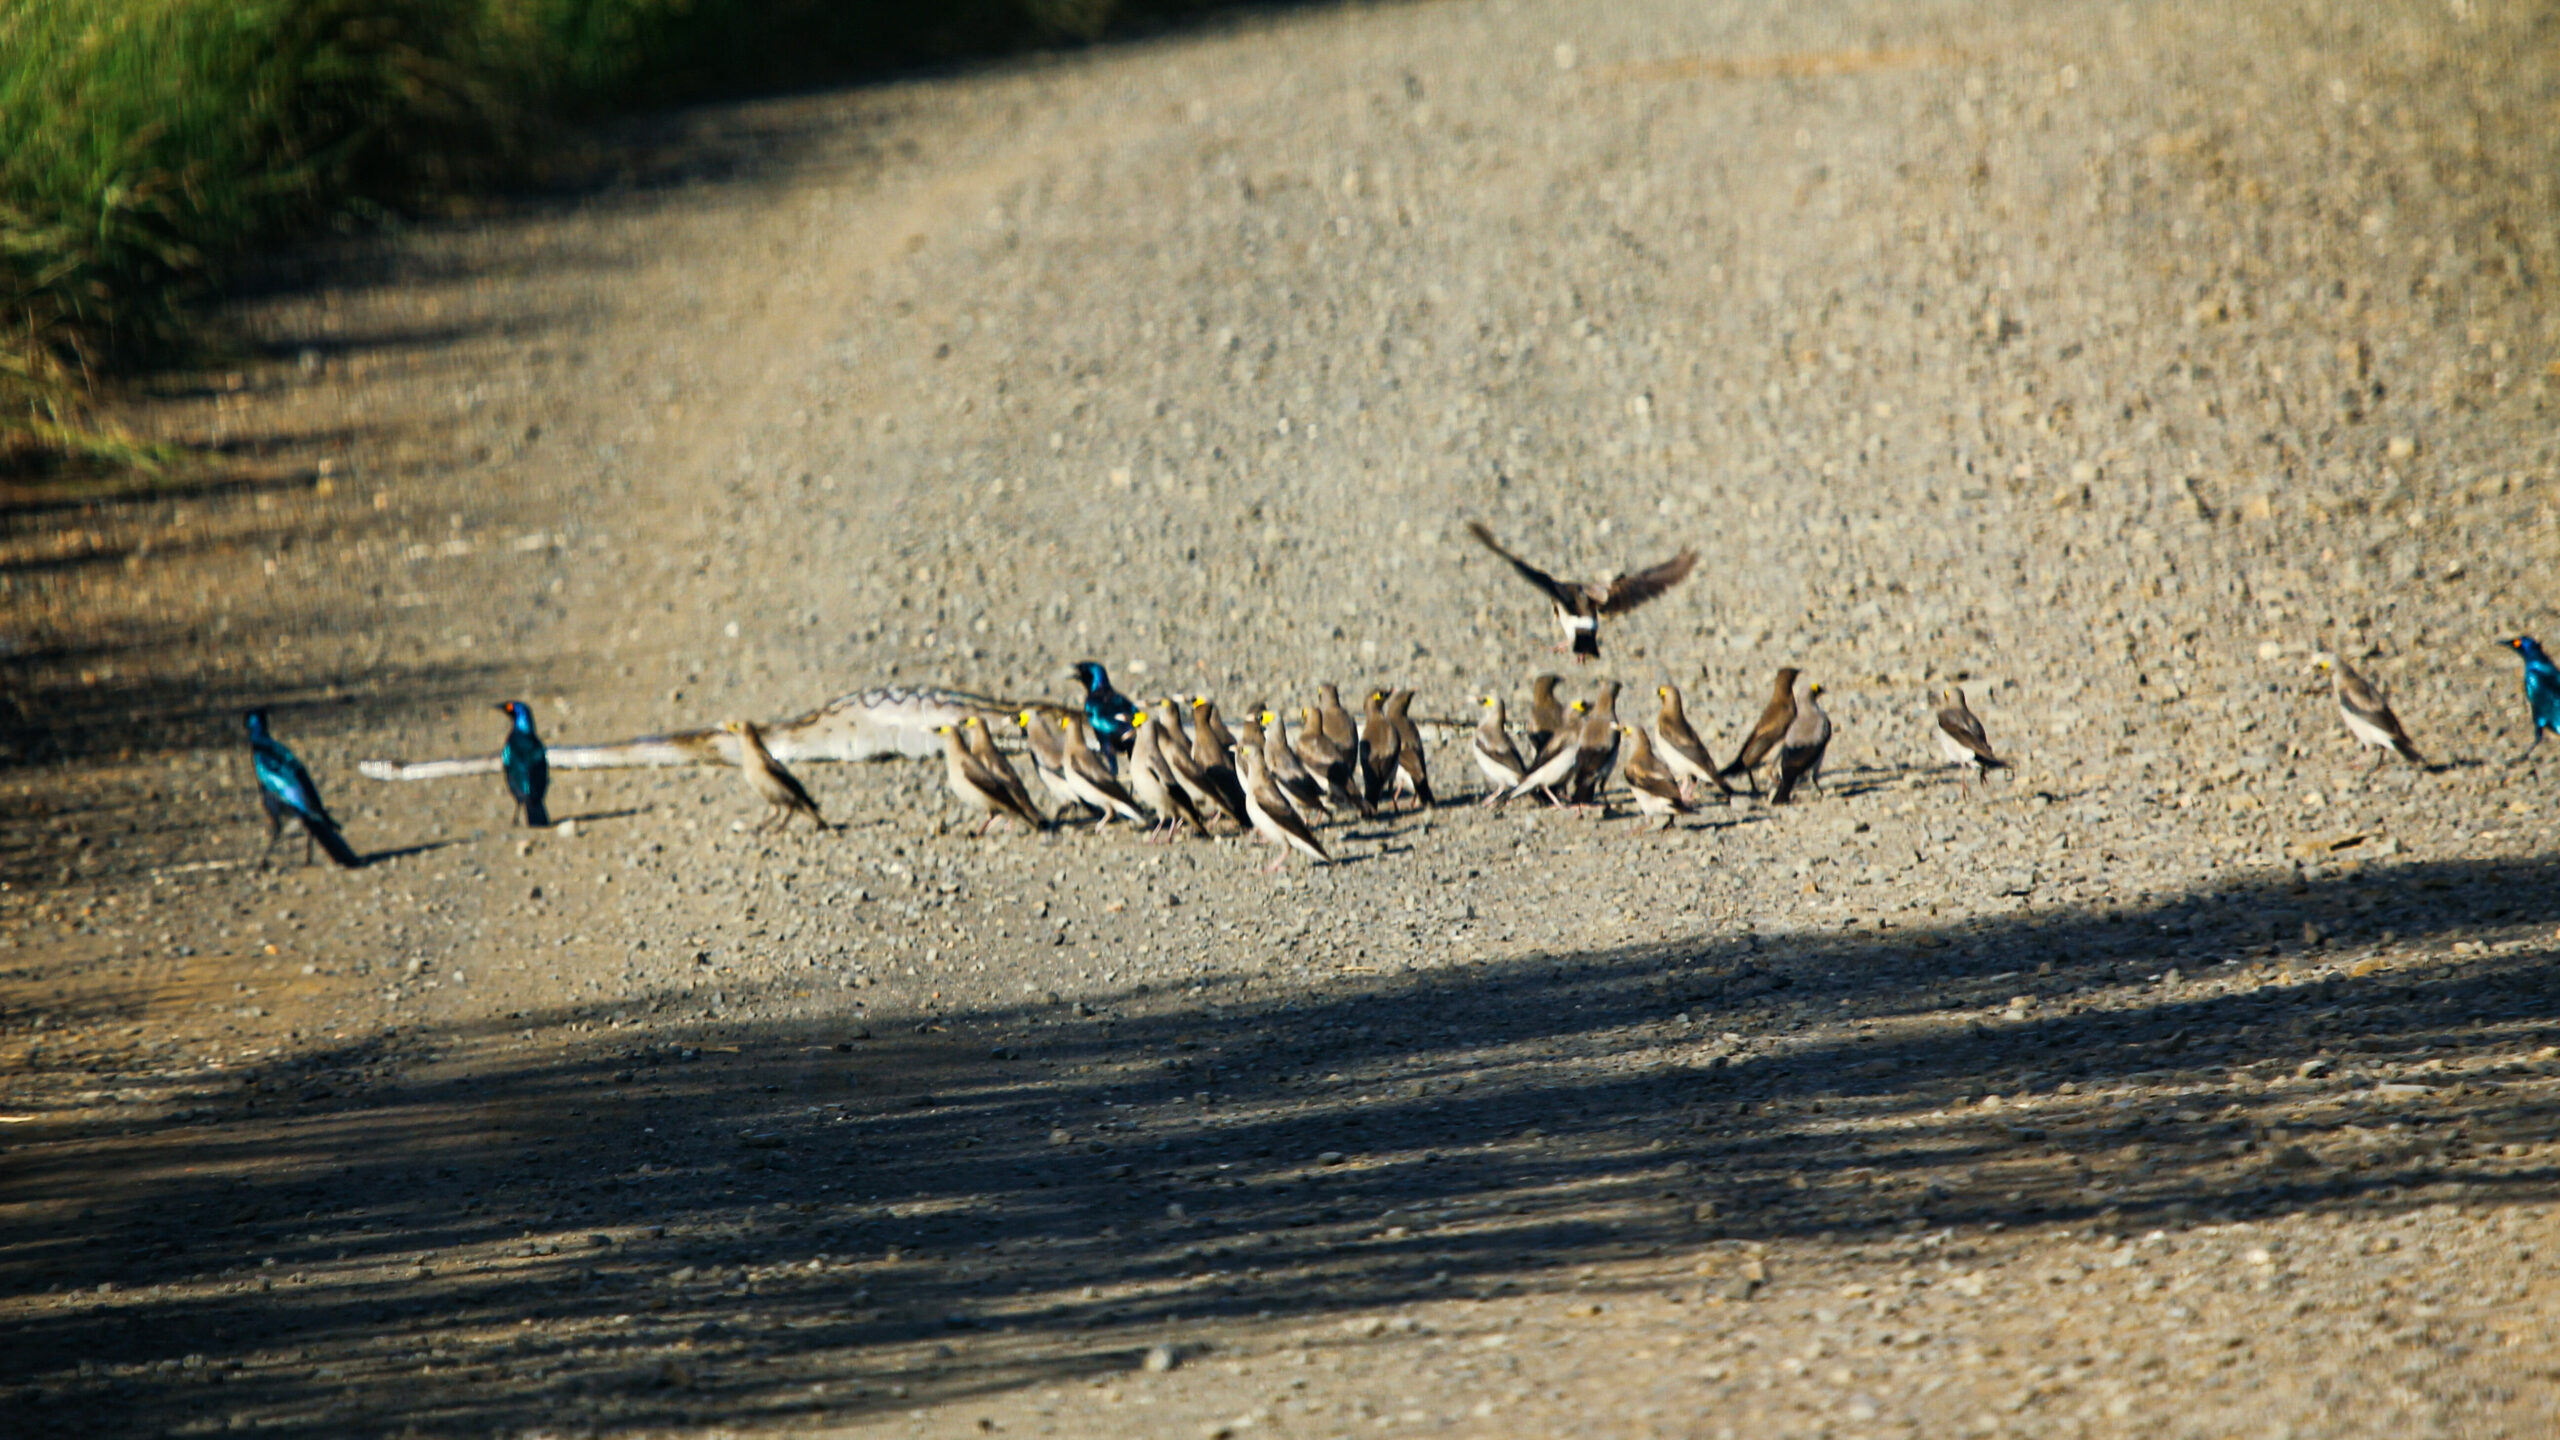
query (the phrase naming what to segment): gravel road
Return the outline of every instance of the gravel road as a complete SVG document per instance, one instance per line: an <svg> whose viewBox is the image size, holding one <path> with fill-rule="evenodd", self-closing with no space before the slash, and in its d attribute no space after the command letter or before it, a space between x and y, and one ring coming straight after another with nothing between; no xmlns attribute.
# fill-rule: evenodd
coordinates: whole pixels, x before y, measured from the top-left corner
<svg viewBox="0 0 2560 1440"><path fill-rule="evenodd" d="M12 504L0 559L0 1429L12 1434L594 1435L2543 1437L2560 1431L2555 866L2508 636L2547 622L2560 355L2560 23L2531 5L1445 3L1288 12L1074 57L667 117L598 145L590 185L286 260L237 306L243 358L136 400L135 424L226 450L222 480ZM1263 874L1261 847L1065 829L979 839L929 763L807 769L838 834L749 834L763 809L728 770L560 774L549 832L514 831L497 782L370 783L356 761L494 751L516 697L563 743L788 713L887 680L1064 700L1066 662L1100 657L1130 693L1299 705L1318 683L1414 686L1435 717L1559 667L1545 605L1466 535L1467 518L1574 577L1702 551L1684 586L1622 620L1567 690L1680 683L1709 746L1731 752L1781 664L1822 682L1837 729L1826 786L1803 805L1713 804L1657 835L1631 817L1464 805L1323 827L1338 864ZM373 864L263 870L238 711L267 702ZM2432 766L2369 767L2312 664L2333 652L2384 684ZM1958 682L2016 766L1969 795L1934 747L1934 690ZM1478 792L1460 735L1436 737L1434 778L1459 803Z"/></svg>

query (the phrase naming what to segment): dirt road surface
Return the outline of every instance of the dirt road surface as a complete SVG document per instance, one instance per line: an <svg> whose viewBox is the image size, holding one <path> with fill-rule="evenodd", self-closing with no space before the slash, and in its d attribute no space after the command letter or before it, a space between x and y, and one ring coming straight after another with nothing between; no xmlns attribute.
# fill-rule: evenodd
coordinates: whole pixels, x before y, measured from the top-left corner
<svg viewBox="0 0 2560 1440"><path fill-rule="evenodd" d="M2559 30L2532 5L1447 4L1300 11L1063 59L675 116L615 139L598 185L292 260L237 309L255 353L153 399L138 423L228 451L224 478L141 494L22 500L6 516L0 945L0 1430L10 1434L2083 1437L2547 1436L2560 1427L2552 746L2532 760L2509 634L2547 623L2554 536ZM492 752L517 697L564 743L788 713L892 679L1065 699L1064 664L1101 657L1132 694L1300 705L1316 683L1413 686L1436 717L1560 667L1544 606L1466 536L1469 517L1574 576L1702 550L1688 584L1622 621L1567 691L1680 683L1710 747L1729 754L1781 663L1823 682L1839 736L1806 804L1708 803L1669 832L1524 804L1323 823L1335 865L1263 874L1261 847L1065 828L981 839L924 763L807 769L838 834L772 833L730 770L560 774L551 832L518 831L495 780L379 784L357 760ZM238 712L269 703L371 864L263 868ZM2430 765L2368 764L2312 665L2326 651L2386 684ZM1968 795L1933 745L1934 690L1960 682L2015 767ZM1435 779L1459 803L1478 792L1459 737L1435 738Z"/></svg>

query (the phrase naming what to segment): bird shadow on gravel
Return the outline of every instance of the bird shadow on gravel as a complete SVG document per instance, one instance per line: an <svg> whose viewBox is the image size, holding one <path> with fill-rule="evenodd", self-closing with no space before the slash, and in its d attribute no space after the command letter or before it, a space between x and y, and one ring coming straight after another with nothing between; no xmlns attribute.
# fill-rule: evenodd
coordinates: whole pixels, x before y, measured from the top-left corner
<svg viewBox="0 0 2560 1440"><path fill-rule="evenodd" d="M16 1434L188 1432L247 1418L270 1432L485 1434L533 1424L602 1430L870 1413L1130 1369L1149 1346L1200 1347L1204 1320L1283 1326L1310 1344L1392 1322L1398 1308L1516 1291L1638 1289L1687 1305L1750 1305L1786 1289L1789 1248L1826 1242L1919 1250L2000 1226L2128 1231L2310 1211L2548 1202L2560 1175L2527 1152L2553 1133L2555 864L2286 870L2148 904L1886 930L1861 917L1310 983L1239 966L1176 988L1135 985L1099 998L863 1018L848 974L841 1013L753 1023L734 1016L787 994L658 992L476 1030L417 1026L219 1079L213 1097L145 1099L125 1124L17 1128L0 1199L77 1203L79 1216L0 1232L0 1287L27 1299L0 1347L0 1427ZM535 1022L577 1034L569 1053L533 1044Z"/></svg>

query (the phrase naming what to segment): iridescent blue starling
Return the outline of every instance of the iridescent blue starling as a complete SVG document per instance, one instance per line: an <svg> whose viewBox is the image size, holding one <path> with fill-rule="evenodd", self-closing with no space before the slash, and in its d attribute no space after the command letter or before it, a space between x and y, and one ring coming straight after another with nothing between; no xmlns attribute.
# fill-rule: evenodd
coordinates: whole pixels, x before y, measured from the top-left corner
<svg viewBox="0 0 2560 1440"><path fill-rule="evenodd" d="M1097 661L1080 661L1070 667L1070 674L1085 687L1084 712L1087 724L1113 754L1126 753L1135 739L1134 723L1135 705L1115 689L1103 665Z"/></svg>
<svg viewBox="0 0 2560 1440"><path fill-rule="evenodd" d="M513 720L501 754L501 769L508 790L513 798L521 824L545 828L551 823L545 803L548 781L547 749L537 732L530 707L521 701L508 701L495 707Z"/></svg>
<svg viewBox="0 0 2560 1440"><path fill-rule="evenodd" d="M267 848L270 852L279 836L283 819L289 815L300 823L306 835L306 865L314 843L341 867L354 868L363 863L341 836L336 823L327 812L317 788L304 766L287 747L270 735L266 711L259 709L247 712L245 721L251 744L253 768L270 834Z"/></svg>
<svg viewBox="0 0 2560 1440"><path fill-rule="evenodd" d="M2524 665L2524 688L2533 724L2532 739L2527 748L2529 754L2546 730L2560 735L2560 671L2535 638L2525 635L2504 643L2522 657Z"/></svg>

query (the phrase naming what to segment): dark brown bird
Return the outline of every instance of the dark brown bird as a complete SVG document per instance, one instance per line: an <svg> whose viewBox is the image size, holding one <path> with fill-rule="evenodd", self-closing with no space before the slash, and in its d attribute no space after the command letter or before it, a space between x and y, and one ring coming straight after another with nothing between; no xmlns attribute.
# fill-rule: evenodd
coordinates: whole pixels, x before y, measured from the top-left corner
<svg viewBox="0 0 2560 1440"><path fill-rule="evenodd" d="M1235 736L1223 722L1211 698L1204 695L1191 698L1192 720L1196 748L1198 735L1204 733L1213 741L1222 755L1231 755L1235 745Z"/></svg>
<svg viewBox="0 0 2560 1440"><path fill-rule="evenodd" d="M1243 815L1241 789L1230 790L1219 783L1202 764L1198 734L1183 729L1180 700L1166 696L1161 710L1148 712L1166 731L1160 742L1162 754L1175 775L1178 785L1204 814L1213 809L1226 815L1241 827L1249 827L1250 821ZM1219 758L1222 769L1227 763L1223 756ZM1228 779L1231 784L1234 778L1230 770Z"/></svg>
<svg viewBox="0 0 2560 1440"><path fill-rule="evenodd" d="M1098 752L1098 743L1087 719L1080 711L1057 717L1056 723L1066 732L1067 742L1063 748L1064 774L1071 793L1083 804L1101 812L1103 825L1118 817L1139 824L1147 819Z"/></svg>
<svg viewBox="0 0 2560 1440"><path fill-rule="evenodd" d="M1321 786L1331 804L1356 809L1358 782L1353 756L1334 743L1318 707L1302 706L1302 725L1294 741L1299 758Z"/></svg>
<svg viewBox="0 0 2560 1440"><path fill-rule="evenodd" d="M1977 781L1994 769L2007 768L2007 762L1994 753L1982 723L1971 711L1961 688L1950 686L1943 691L1944 706L1936 712L1939 749L1951 763L1973 767Z"/></svg>
<svg viewBox="0 0 2560 1440"><path fill-rule="evenodd" d="M1011 785L985 766L973 750L963 731L976 720L971 716L958 724L936 727L943 736L947 786L953 794L985 817L977 835L984 836L998 818L1012 818L1033 829L1045 828L1038 811L1029 805L1026 797L1016 799L1021 785L1017 778Z"/></svg>
<svg viewBox="0 0 2560 1440"><path fill-rule="evenodd" d="M1367 767L1359 725L1342 704L1336 686L1329 682L1319 685L1319 715L1325 737L1346 759L1350 767L1348 788L1340 792L1348 795L1354 807L1364 819L1374 814L1374 806L1368 798L1366 781Z"/></svg>
<svg viewBox="0 0 2560 1440"><path fill-rule="evenodd" d="M1816 702L1823 687L1817 683L1805 684L1796 702L1794 716L1777 750L1778 778L1772 790L1771 804L1780 805L1789 803L1798 784L1819 785L1821 767L1832 732L1831 722Z"/></svg>
<svg viewBox="0 0 2560 1440"><path fill-rule="evenodd" d="M1577 807L1597 802L1616 763L1622 743L1621 728L1615 710L1620 687L1616 681L1603 682L1597 698L1582 725L1581 749L1572 778L1569 799Z"/></svg>
<svg viewBox="0 0 2560 1440"><path fill-rule="evenodd" d="M1192 753L1203 784L1215 791L1216 803L1243 828L1252 824L1245 812L1245 794L1234 759L1235 737L1220 720L1214 705L1206 696L1193 700Z"/></svg>
<svg viewBox="0 0 2560 1440"><path fill-rule="evenodd" d="M1478 768L1488 781L1490 787L1481 803L1498 806L1509 791L1521 782L1527 771L1507 730L1504 702L1498 696L1486 696L1480 701L1487 713L1472 737L1471 752Z"/></svg>
<svg viewBox="0 0 2560 1440"><path fill-rule="evenodd" d="M1329 855L1264 767L1263 739L1255 722L1245 721L1243 735L1246 741L1236 749L1251 828L1278 851L1270 868L1275 871L1285 865L1292 848L1317 863L1329 863Z"/></svg>
<svg viewBox="0 0 2560 1440"><path fill-rule="evenodd" d="M1004 786L1012 800L1018 818L1027 817L1035 829L1047 829L1046 819L1009 759L993 742L991 729L982 716L972 715L960 722L969 754L981 769Z"/></svg>
<svg viewBox="0 0 2560 1440"><path fill-rule="evenodd" d="M1528 753L1533 756L1545 750L1554 734L1564 723L1565 709L1554 693L1561 679L1553 675L1539 675L1533 679L1530 715L1525 735Z"/></svg>
<svg viewBox="0 0 2560 1440"><path fill-rule="evenodd" d="M1642 726L1624 725L1619 728L1632 744L1622 770L1638 814L1662 817L1661 828L1670 829L1676 824L1675 816L1689 811L1683 781L1658 759L1657 751Z"/></svg>
<svg viewBox="0 0 2560 1440"><path fill-rule="evenodd" d="M1558 580L1505 549L1481 522L1470 521L1467 528L1477 540L1509 563L1517 573L1547 595L1567 644L1559 647L1586 662L1599 656L1598 626L1601 616L1628 612L1662 595L1689 575L1697 559L1695 548L1686 549L1671 559L1641 571L1596 582L1567 582Z"/></svg>
<svg viewBox="0 0 2560 1440"><path fill-rule="evenodd" d="M1719 774L1713 759L1686 716L1681 695L1676 686L1666 684L1658 687L1659 710L1657 717L1658 749L1662 765L1679 781L1683 801L1694 797L1696 783L1702 782L1729 796L1732 792Z"/></svg>
<svg viewBox="0 0 2560 1440"><path fill-rule="evenodd" d="M1573 768L1569 762L1556 778L1537 779L1532 785L1531 778L1553 774L1559 756L1570 753L1578 762L1583 734L1583 718L1590 710L1590 701L1576 700L1563 708L1556 727L1544 743L1526 757L1522 787L1516 787L1511 798L1528 790L1538 790L1553 804L1564 804L1556 792L1558 787L1572 778Z"/></svg>
<svg viewBox="0 0 2560 1440"><path fill-rule="evenodd" d="M1383 710L1387 692L1374 690L1366 697L1360 733L1363 795L1369 809L1374 810L1382 803L1393 803L1393 783L1400 765L1401 735Z"/></svg>
<svg viewBox="0 0 2560 1440"><path fill-rule="evenodd" d="M1150 840L1168 840L1185 824L1196 834L1205 838L1208 832L1199 812L1177 779L1164 750L1169 728L1149 712L1141 710L1130 718L1136 736L1125 774L1132 794L1159 817L1149 836Z"/></svg>
<svg viewBox="0 0 2560 1440"><path fill-rule="evenodd" d="M1398 735L1398 788L1412 791L1422 809L1434 808L1436 804L1429 778L1427 756L1418 728L1408 714L1416 693L1410 689L1401 689L1390 695L1386 712Z"/></svg>
<svg viewBox="0 0 2560 1440"><path fill-rule="evenodd" d="M1329 809L1324 796L1324 788L1302 760L1292 743L1283 718L1276 709L1263 709L1258 716L1264 735L1263 748L1265 767L1273 780L1294 803L1323 811Z"/></svg>
<svg viewBox="0 0 2560 1440"><path fill-rule="evenodd" d="M1738 775L1744 778L1754 795L1760 791L1754 771L1782 741L1795 715L1795 688L1800 672L1794 667L1784 667L1776 673L1771 696L1760 717L1734 759L1721 770L1721 776L1728 779Z"/></svg>

